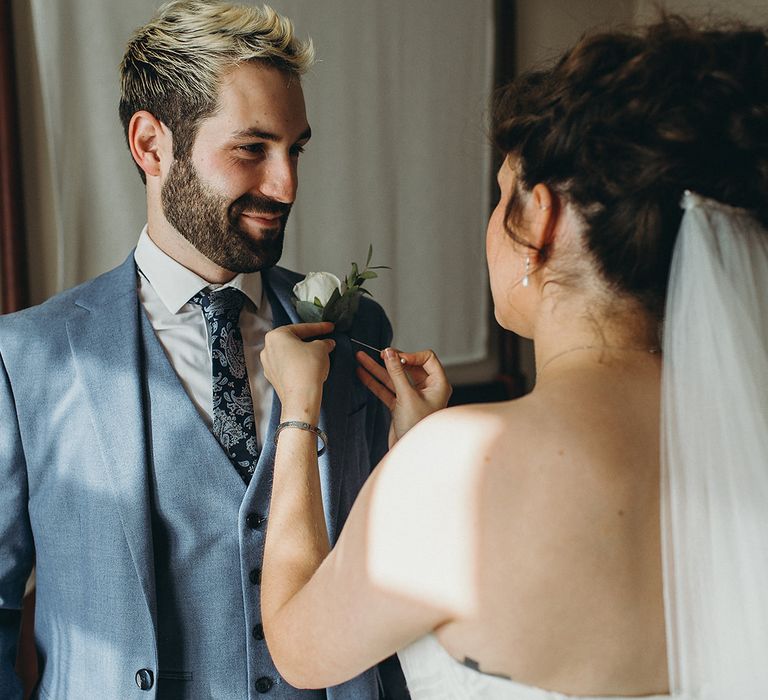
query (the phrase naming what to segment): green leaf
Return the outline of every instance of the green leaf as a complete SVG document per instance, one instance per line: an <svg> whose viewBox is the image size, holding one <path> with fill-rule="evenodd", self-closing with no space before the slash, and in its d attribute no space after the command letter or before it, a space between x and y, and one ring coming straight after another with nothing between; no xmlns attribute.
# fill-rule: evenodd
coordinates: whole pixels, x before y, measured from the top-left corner
<svg viewBox="0 0 768 700"><path fill-rule="evenodd" d="M359 279L364 280L374 279L378 277L377 273L371 270L366 270L360 274Z"/></svg>
<svg viewBox="0 0 768 700"><path fill-rule="evenodd" d="M335 322L338 314L337 307L342 296L337 287L333 292L326 305L322 315L322 320Z"/></svg>
<svg viewBox="0 0 768 700"><path fill-rule="evenodd" d="M334 309L336 316L336 330L343 332L349 330L358 308L361 295L360 293L346 294L339 300ZM363 292L366 290L359 290Z"/></svg>
<svg viewBox="0 0 768 700"><path fill-rule="evenodd" d="M323 311L321 320L336 323L338 314L335 305L331 306L327 305Z"/></svg>
<svg viewBox="0 0 768 700"><path fill-rule="evenodd" d="M332 293L326 305L326 306L331 305L336 303L337 301L342 295L338 288L336 288Z"/></svg>
<svg viewBox="0 0 768 700"><path fill-rule="evenodd" d="M366 269L373 270L384 269L391 270L391 267L383 265L381 266L371 266Z"/></svg>
<svg viewBox="0 0 768 700"><path fill-rule="evenodd" d="M313 305L322 309L323 307L323 305L320 299L316 296L315 295L313 303Z"/></svg>
<svg viewBox="0 0 768 700"><path fill-rule="evenodd" d="M323 311L312 303L307 301L301 301L297 300L295 304L297 312L302 321L307 322L318 322L322 320Z"/></svg>
<svg viewBox="0 0 768 700"><path fill-rule="evenodd" d="M372 257L372 244L369 244L369 248L365 266L366 270L370 264Z"/></svg>

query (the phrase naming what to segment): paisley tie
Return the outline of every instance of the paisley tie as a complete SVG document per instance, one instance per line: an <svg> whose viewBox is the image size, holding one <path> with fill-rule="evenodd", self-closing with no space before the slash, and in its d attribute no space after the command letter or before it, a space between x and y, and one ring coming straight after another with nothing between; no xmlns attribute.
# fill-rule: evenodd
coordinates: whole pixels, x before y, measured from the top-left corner
<svg viewBox="0 0 768 700"><path fill-rule="evenodd" d="M239 317L245 298L242 292L234 288L229 287L211 292L201 291L190 300L201 306L208 327L212 361L213 422L212 431L246 484L250 482L255 469L259 453L258 439L255 428L253 404L245 361L242 336L239 326Z"/></svg>

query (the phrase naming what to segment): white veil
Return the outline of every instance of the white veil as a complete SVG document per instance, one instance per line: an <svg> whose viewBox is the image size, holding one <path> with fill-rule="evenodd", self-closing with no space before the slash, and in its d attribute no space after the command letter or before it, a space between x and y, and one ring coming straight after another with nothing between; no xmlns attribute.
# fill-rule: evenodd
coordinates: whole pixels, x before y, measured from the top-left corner
<svg viewBox="0 0 768 700"><path fill-rule="evenodd" d="M748 213L687 192L681 201L684 213L672 263L663 338L662 443L662 527L667 635L671 692L704 700L768 700L768 232Z"/></svg>

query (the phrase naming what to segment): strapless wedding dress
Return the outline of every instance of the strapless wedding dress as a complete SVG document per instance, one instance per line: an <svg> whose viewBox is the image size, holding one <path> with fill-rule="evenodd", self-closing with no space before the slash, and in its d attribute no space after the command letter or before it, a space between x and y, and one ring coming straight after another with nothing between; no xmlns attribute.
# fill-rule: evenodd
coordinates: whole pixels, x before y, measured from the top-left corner
<svg viewBox="0 0 768 700"><path fill-rule="evenodd" d="M413 700L630 700L629 696L617 697L602 697L571 696L521 684L507 679L482 673L466 666L454 659L440 644L434 634L428 634L397 653ZM642 700L671 700L669 695L658 696L642 696Z"/></svg>

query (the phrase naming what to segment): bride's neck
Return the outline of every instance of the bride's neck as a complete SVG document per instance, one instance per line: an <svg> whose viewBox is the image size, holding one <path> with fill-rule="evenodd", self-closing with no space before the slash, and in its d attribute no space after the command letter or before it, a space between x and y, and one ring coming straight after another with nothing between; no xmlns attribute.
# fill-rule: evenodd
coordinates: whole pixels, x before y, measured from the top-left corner
<svg viewBox="0 0 768 700"><path fill-rule="evenodd" d="M657 321L636 302L613 299L609 304L587 303L583 301L559 299L544 305L538 317L533 336L537 373L550 370L557 365L564 366L615 358L640 356L644 353L653 354L658 352L660 340Z"/></svg>

